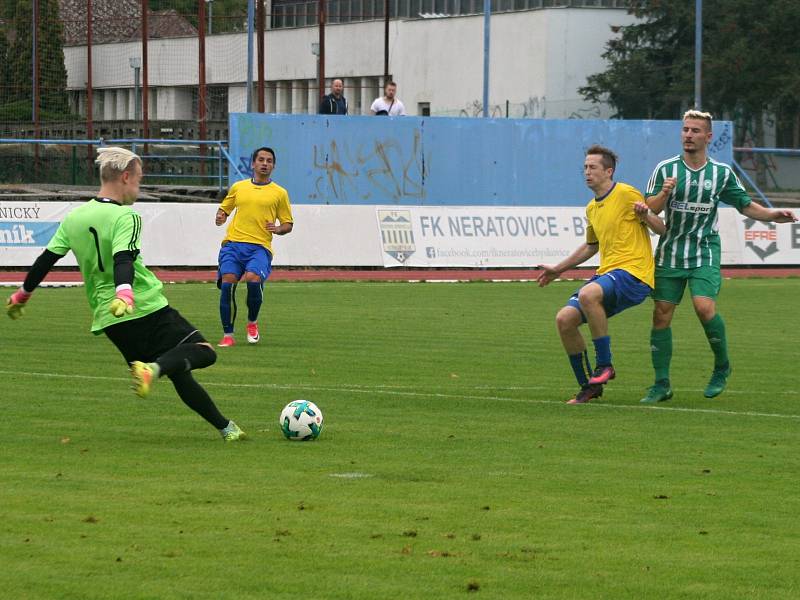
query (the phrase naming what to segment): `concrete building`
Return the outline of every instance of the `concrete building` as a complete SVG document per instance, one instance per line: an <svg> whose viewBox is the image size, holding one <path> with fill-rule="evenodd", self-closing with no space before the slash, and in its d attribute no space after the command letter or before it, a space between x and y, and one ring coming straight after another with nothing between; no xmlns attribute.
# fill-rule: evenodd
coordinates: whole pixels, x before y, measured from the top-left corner
<svg viewBox="0 0 800 600"><path fill-rule="evenodd" d="M491 18L491 44L489 102L491 116L539 118L603 118L609 116L609 108L586 103L577 92L588 76L605 68L601 55L614 27L632 23L635 19L622 8L574 8L545 8L493 14ZM409 115L480 116L482 112L483 78L483 15L427 15L423 18L391 20L389 34L390 74L398 84L398 94ZM265 31L266 112L315 113L318 107L317 58L311 51L319 36L316 26L280 27ZM351 114L367 114L372 101L383 91L384 25L382 20L330 24L326 28L326 87L333 77L343 78ZM192 34L181 37L158 37L149 41L149 119L154 120L197 120L198 38ZM135 63L142 58L140 41L97 43L93 48L94 119L99 120L133 120L136 114ZM206 37L206 76L209 94L209 120L225 121L228 113L246 110L247 35L241 32ZM64 48L71 102L78 113L86 114L86 45L72 45Z"/></svg>

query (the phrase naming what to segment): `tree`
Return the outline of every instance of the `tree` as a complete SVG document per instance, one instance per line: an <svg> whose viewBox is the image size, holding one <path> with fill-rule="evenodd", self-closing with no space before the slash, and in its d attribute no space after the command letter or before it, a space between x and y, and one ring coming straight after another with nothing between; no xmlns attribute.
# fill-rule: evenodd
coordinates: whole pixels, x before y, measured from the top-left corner
<svg viewBox="0 0 800 600"><path fill-rule="evenodd" d="M14 18L16 6L14 0L9 2L4 2L0 8L0 19L7 21L12 21Z"/></svg>
<svg viewBox="0 0 800 600"><path fill-rule="evenodd" d="M616 110L615 117L631 119L636 118L658 119L673 118L688 104L692 95L693 69L693 1L684 0L668 3L645 1L632 2L629 12L641 20L631 25L611 28L619 37L608 41L603 56L610 66L606 71L588 76L586 86L579 88L579 93L594 103L606 101Z"/></svg>
<svg viewBox="0 0 800 600"><path fill-rule="evenodd" d="M247 12L247 0L212 0L210 7L209 0L204 0L206 4L205 9L207 15L211 9L214 23L212 31L216 33L243 30ZM172 9L187 18L197 28L198 0L149 0L149 9L153 12Z"/></svg>
<svg viewBox="0 0 800 600"><path fill-rule="evenodd" d="M8 56L8 43L4 31L0 28L0 105L3 105L6 101L8 94L8 70L7 66Z"/></svg>
<svg viewBox="0 0 800 600"><path fill-rule="evenodd" d="M755 134L755 143L763 145L763 124L765 111L772 114L797 110L800 87L800 45L796 27L800 20L800 4L795 0L704 0L703 15L702 109L750 125ZM609 63L608 70L590 76L579 92L591 102L609 101L620 118L679 118L684 110L694 103L694 0L633 0L628 11L641 20L633 25L617 27L618 36L607 43L603 56ZM747 127L737 127L737 136L744 135Z"/></svg>
<svg viewBox="0 0 800 600"><path fill-rule="evenodd" d="M63 31L59 16L58 0L38 0L39 17L37 31L37 49L39 68L38 86L40 99L39 110L65 115L69 112L66 91L67 76L63 50ZM30 101L32 94L33 66L32 37L32 0L17 0L16 13L14 23L15 36L14 41L8 51L8 79L10 86L9 100Z"/></svg>

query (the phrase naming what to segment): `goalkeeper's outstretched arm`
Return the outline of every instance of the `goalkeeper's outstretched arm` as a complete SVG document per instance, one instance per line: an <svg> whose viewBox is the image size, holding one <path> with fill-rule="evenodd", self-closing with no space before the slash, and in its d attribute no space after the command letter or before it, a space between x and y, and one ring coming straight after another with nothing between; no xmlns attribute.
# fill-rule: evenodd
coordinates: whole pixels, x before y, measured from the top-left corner
<svg viewBox="0 0 800 600"><path fill-rule="evenodd" d="M58 260L64 256L54 253L46 248L36 260L28 272L21 287L8 298L6 307L8 316L13 319L17 319L24 315L24 307L33 292L43 280Z"/></svg>
<svg viewBox="0 0 800 600"><path fill-rule="evenodd" d="M133 312L134 306L134 297L132 285L134 277L134 268L133 264L139 251L121 251L114 254L114 279L116 294L109 307L109 312L118 318Z"/></svg>

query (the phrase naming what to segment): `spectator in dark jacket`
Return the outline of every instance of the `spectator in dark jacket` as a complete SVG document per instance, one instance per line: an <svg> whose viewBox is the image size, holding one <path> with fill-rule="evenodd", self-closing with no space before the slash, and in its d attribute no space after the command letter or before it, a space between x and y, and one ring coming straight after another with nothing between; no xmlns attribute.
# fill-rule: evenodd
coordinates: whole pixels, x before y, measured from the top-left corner
<svg viewBox="0 0 800 600"><path fill-rule="evenodd" d="M348 115L348 110L347 101L343 94L344 86L342 79L333 79L331 86L331 93L323 97L319 110L319 114L344 115Z"/></svg>

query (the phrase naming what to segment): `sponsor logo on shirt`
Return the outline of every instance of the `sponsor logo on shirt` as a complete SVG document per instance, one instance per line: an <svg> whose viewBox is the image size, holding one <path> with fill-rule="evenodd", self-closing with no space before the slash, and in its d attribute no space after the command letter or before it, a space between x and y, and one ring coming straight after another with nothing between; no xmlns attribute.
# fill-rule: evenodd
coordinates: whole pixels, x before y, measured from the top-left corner
<svg viewBox="0 0 800 600"><path fill-rule="evenodd" d="M692 213L695 214L708 214L712 211L713 205L712 203L701 203L673 200L670 204L670 208L675 211Z"/></svg>

